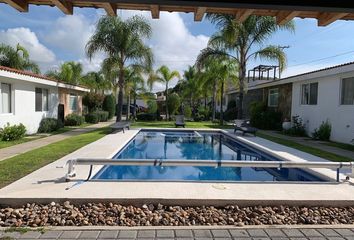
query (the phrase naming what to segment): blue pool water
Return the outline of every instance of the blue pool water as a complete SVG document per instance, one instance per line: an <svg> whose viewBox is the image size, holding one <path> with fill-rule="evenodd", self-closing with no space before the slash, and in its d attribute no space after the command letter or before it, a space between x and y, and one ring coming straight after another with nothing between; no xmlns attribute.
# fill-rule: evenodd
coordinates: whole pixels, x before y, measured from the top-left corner
<svg viewBox="0 0 354 240"><path fill-rule="evenodd" d="M274 161L279 160L234 140L221 133L200 132L190 131L171 131L167 132L155 131L141 131L113 158L118 160L121 159L163 159L194 159L213 160L217 161L222 160L245 160L256 161L254 160ZM92 178L96 179L115 180L144 181L148 180L195 181L324 181L319 178L299 169L284 169L254 168L204 167L182 166L175 167L145 166L105 166Z"/></svg>

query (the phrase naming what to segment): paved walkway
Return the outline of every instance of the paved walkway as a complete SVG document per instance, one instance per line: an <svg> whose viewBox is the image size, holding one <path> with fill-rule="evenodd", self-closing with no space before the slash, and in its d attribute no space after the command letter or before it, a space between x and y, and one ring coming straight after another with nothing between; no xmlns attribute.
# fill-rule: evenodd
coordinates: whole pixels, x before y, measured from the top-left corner
<svg viewBox="0 0 354 240"><path fill-rule="evenodd" d="M25 239L29 240L38 239L89 239L93 240L114 239L130 239L143 240L152 239L161 240L165 239L172 240L172 239L179 240L232 240L316 240L354 240L354 229L346 228L321 228L317 229L305 228L251 228L247 229L243 228L233 228L227 229L223 228L201 229L165 229L149 230L78 230L65 231L59 230L52 230L41 233L38 231L30 231L23 234L16 232L0 232L0 239Z"/></svg>
<svg viewBox="0 0 354 240"><path fill-rule="evenodd" d="M4 160L11 157L24 153L28 151L42 147L52 143L54 143L68 138L74 136L89 132L97 129L111 125L114 121L110 121L106 122L103 122L85 127L83 128L78 128L59 134L53 135L24 143L1 149L0 150L0 161Z"/></svg>
<svg viewBox="0 0 354 240"><path fill-rule="evenodd" d="M289 140L303 145L308 146L319 149L325 151L333 153L337 155L342 156L353 159L354 161L354 152L347 150L335 147L329 146L322 143L324 142L312 140L310 138L302 137L294 137L285 135L272 131L266 131L262 130L260 132L265 134L283 139Z"/></svg>

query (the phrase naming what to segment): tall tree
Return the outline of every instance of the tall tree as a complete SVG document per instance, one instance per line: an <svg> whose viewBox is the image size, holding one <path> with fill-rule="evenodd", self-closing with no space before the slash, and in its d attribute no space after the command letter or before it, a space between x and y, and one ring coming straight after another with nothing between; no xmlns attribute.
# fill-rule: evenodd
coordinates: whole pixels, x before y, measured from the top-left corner
<svg viewBox="0 0 354 240"><path fill-rule="evenodd" d="M193 66L188 66L187 70L184 71L184 73L183 78L179 81L180 87L182 91L181 96L188 101L192 110L193 116L194 116L196 109L198 100L201 98L202 90L202 84L200 84L200 82L198 78L198 73L195 67Z"/></svg>
<svg viewBox="0 0 354 240"><path fill-rule="evenodd" d="M97 72L91 71L93 72L89 72L83 76L81 80L81 84L87 86L92 91L96 93L98 93L100 90L101 94L104 90L110 90L112 89L112 85L111 83L101 71Z"/></svg>
<svg viewBox="0 0 354 240"><path fill-rule="evenodd" d="M28 51L23 47L19 44L17 44L15 48L11 46L3 44L0 44L0 65L3 66L13 68L20 70L24 70L31 71L31 72L39 74L40 72L39 66L33 61L30 60Z"/></svg>
<svg viewBox="0 0 354 240"><path fill-rule="evenodd" d="M282 47L273 45L267 45L267 41L279 30L287 30L294 31L295 27L294 22L290 21L283 25L277 25L275 18L262 16L251 16L241 23L231 15L219 14L208 14L207 18L220 30L210 38L207 48L203 50L198 57L199 62L203 59L212 56L225 56L231 59L237 63L238 67L239 85L238 118L243 118L243 103L247 64L250 59L262 59L274 61L278 61L281 72L286 67L286 56Z"/></svg>
<svg viewBox="0 0 354 240"><path fill-rule="evenodd" d="M180 76L179 72L175 70L171 71L167 66L164 65L162 66L155 71L157 72L150 74L150 75L148 79L148 85L149 85L151 89L153 85L156 82L162 83L165 85L166 109L166 120L170 119L169 118L169 111L167 101L168 103L168 98L169 92L168 94L169 83L175 78L180 78Z"/></svg>
<svg viewBox="0 0 354 240"><path fill-rule="evenodd" d="M129 65L142 65L146 68L151 68L153 60L152 52L150 48L144 44L144 39L150 37L152 33L151 27L143 17L138 16L134 16L126 20L123 20L118 17L104 16L97 23L95 32L86 45L86 52L90 60L97 52L103 52L109 56L105 60L105 64L107 68L112 70L116 69L118 72L118 82L117 82L119 90L118 96L117 113L117 117L116 121L122 121L122 111L125 80L125 68Z"/></svg>
<svg viewBox="0 0 354 240"><path fill-rule="evenodd" d="M77 62L72 61L68 61L60 65L59 70L51 71L49 71L45 74L48 76L67 83L74 84L80 84L81 82L83 70L82 64Z"/></svg>
<svg viewBox="0 0 354 240"><path fill-rule="evenodd" d="M133 100L134 104L133 113L134 118L136 118L136 104L137 100L138 92L144 91L144 79L142 75L144 70L139 67L128 67L130 68L126 68L125 75L126 80L126 84L127 104L127 119L129 119L130 113L130 108L131 96L133 96Z"/></svg>

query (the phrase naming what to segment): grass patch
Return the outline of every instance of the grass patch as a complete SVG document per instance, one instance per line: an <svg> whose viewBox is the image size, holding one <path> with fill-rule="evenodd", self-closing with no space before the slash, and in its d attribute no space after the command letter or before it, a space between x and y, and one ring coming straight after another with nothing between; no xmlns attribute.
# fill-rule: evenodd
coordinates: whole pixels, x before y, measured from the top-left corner
<svg viewBox="0 0 354 240"><path fill-rule="evenodd" d="M175 128L175 122L173 121L150 121L152 122L137 121L132 124L132 127L141 128ZM227 125L220 125L216 123L213 123L209 121L204 121L202 122L185 122L186 124L186 128L207 128L228 129L233 128L233 126Z"/></svg>
<svg viewBox="0 0 354 240"><path fill-rule="evenodd" d="M327 142L329 143L324 143L322 144L334 147L339 148L350 151L354 152L354 145L342 143L334 142Z"/></svg>
<svg viewBox="0 0 354 240"><path fill-rule="evenodd" d="M293 141L268 135L260 132L258 132L257 135L258 136L265 139L272 141L276 143L290 147L310 154L335 162L349 162L354 160L343 156L342 156L325 151L315 148L297 143Z"/></svg>
<svg viewBox="0 0 354 240"><path fill-rule="evenodd" d="M76 136L54 143L48 145L25 153L5 160L0 162L0 188L1 188L17 180L42 167L84 146L101 138L112 131L110 128L102 128L93 131Z"/></svg>
<svg viewBox="0 0 354 240"><path fill-rule="evenodd" d="M0 149L10 147L15 145L24 143L35 140L45 137L48 137L45 135L30 135L32 136L27 136L22 139L17 140L13 141L0 141ZM48 136L54 135L67 132L78 128L83 128L91 125L93 125L89 123L85 123L79 126L66 126L50 133Z"/></svg>

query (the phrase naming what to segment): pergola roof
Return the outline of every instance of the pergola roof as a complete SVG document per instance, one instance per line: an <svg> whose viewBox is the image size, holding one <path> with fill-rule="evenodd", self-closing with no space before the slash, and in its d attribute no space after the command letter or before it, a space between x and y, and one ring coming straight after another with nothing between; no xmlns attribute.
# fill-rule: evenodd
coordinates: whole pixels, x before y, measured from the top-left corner
<svg viewBox="0 0 354 240"><path fill-rule="evenodd" d="M73 14L73 7L104 8L109 15L115 16L118 9L141 10L147 10L151 12L153 18L159 18L159 11L194 13L195 21L201 21L205 13L218 13L233 14L241 22L251 15L272 16L276 17L278 24L283 24L295 17L304 18L311 18L318 19L318 26L325 26L339 19L348 20L354 20L354 4L349 0L282 0L203 0L110 0L0 0L0 2L6 3L22 12L27 12L29 4L38 5L57 6L64 14Z"/></svg>

